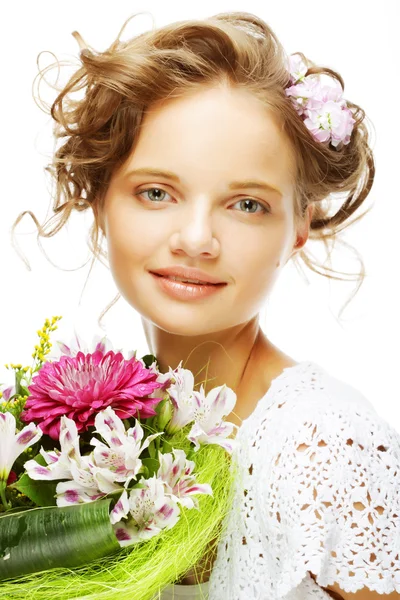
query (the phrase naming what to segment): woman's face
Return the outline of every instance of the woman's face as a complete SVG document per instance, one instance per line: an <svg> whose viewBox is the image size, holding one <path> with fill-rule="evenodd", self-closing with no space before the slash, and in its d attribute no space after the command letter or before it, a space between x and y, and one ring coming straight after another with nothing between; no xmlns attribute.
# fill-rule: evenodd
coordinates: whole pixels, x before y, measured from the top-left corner
<svg viewBox="0 0 400 600"><path fill-rule="evenodd" d="M145 116L139 136L129 158L113 176L105 197L102 217L112 275L121 294L144 318L163 330L179 335L202 335L233 327L250 320L260 311L280 271L293 253L297 237L294 227L292 170L293 160L288 142L269 113L248 92L219 87L200 91L183 98L167 100L152 106ZM164 291L150 271L177 265L198 268L228 283L211 296L193 301L173 298ZM242 187L232 182L262 181L268 188L257 187L249 183ZM157 170L166 174L135 174L130 172L139 169ZM301 245L305 244L309 224Z"/></svg>

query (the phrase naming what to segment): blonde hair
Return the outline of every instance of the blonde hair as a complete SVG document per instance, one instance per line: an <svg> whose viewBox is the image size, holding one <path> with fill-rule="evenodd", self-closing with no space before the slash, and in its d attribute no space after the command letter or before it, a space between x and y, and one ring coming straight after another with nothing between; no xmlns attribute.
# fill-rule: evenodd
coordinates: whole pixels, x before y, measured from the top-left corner
<svg viewBox="0 0 400 600"><path fill-rule="evenodd" d="M30 214L38 228L38 237L52 237L64 226L72 212L92 209L94 217L88 244L93 256L89 277L95 260L108 257L102 246L100 217L102 202L113 172L121 166L129 155L138 135L145 111L156 101L184 95L202 88L224 84L250 92L276 115L292 145L296 159L294 215L296 225L304 218L309 204L314 204L309 239L323 242L329 263L335 241L351 248L338 234L367 214L372 207L350 221L351 217L366 199L373 184L375 168L363 109L346 99L356 121L350 142L339 150L316 141L298 115L284 91L289 84L286 53L270 26L254 14L243 12L225 12L203 20L189 20L177 22L143 33L127 41L119 40L131 16L126 20L115 41L104 52L98 52L87 46L78 32L72 32L81 47L80 58L81 64L58 94L50 109L56 140L63 140L46 168L55 182L54 214L42 227L32 212L23 211L13 225L12 232L25 213ZM361 257L353 247L360 263L360 271L356 274L343 273L318 261L304 245L292 259L298 269L301 261L313 271L330 279L346 280L341 275L355 275L359 284L345 307L358 291L365 277L365 268ZM342 77L330 68L317 65L298 51L308 66L308 74L326 74L336 79L344 89ZM339 209L330 214L334 200L341 197ZM53 64L38 72L39 83ZM119 298L119 293L101 315L99 321ZM81 90L85 92L80 100L73 99L71 95Z"/></svg>

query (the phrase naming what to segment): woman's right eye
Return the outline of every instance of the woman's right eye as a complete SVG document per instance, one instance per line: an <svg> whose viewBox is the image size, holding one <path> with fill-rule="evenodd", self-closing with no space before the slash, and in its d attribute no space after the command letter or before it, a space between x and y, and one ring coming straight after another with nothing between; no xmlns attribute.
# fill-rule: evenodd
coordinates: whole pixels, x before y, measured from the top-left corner
<svg viewBox="0 0 400 600"><path fill-rule="evenodd" d="M156 197L154 199L145 197L144 199L150 202L155 203L160 201L159 195L162 194L168 194L163 189L155 187L152 187L141 190L138 194L137 192L136 196L142 196L142 194L156 191L156 194L152 194Z"/></svg>

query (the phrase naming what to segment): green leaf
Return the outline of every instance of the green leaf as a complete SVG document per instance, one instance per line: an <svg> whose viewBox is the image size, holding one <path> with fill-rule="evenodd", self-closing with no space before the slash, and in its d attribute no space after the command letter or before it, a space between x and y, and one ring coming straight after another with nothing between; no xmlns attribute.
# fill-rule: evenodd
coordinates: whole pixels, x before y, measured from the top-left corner
<svg viewBox="0 0 400 600"><path fill-rule="evenodd" d="M37 505L40 507L45 507L56 506L56 489L58 481L48 480L32 480L27 473L24 473L18 481L8 487L14 488L32 500ZM47 464L44 458L41 454L39 454L33 458L35 461L44 466L48 465Z"/></svg>
<svg viewBox="0 0 400 600"><path fill-rule="evenodd" d="M0 513L0 519L5 516L26 510L30 510L33 508L31 507L23 507L19 506L21 507L15 507L7 510L6 512Z"/></svg>
<svg viewBox="0 0 400 600"><path fill-rule="evenodd" d="M169 441L165 439L164 439L162 443L162 453L167 453L172 452L173 448L173 447Z"/></svg>
<svg viewBox="0 0 400 600"><path fill-rule="evenodd" d="M56 506L56 491L57 481L33 480L25 473L24 473L19 480L11 485L31 500L39 507L45 507Z"/></svg>
<svg viewBox="0 0 400 600"><path fill-rule="evenodd" d="M23 389L24 389L21 383L22 378L25 376L25 372L20 369L15 371L15 386L16 394L20 396L21 395L23 395Z"/></svg>
<svg viewBox="0 0 400 600"><path fill-rule="evenodd" d="M145 489L147 486L142 483L139 482L131 486L129 486L127 490L128 492L134 489Z"/></svg>
<svg viewBox="0 0 400 600"><path fill-rule="evenodd" d="M36 508L12 514L4 514L0 519L0 581L6 579L60 567L72 568L86 565L90 562L114 553L121 548L115 535L109 517L109 509L111 498L88 503L63 507L52 507Z"/></svg>
<svg viewBox="0 0 400 600"><path fill-rule="evenodd" d="M147 354L141 358L145 364L146 368L149 368L154 361L156 362L156 365L159 370L159 363L157 359L154 355L150 354Z"/></svg>
<svg viewBox="0 0 400 600"><path fill-rule="evenodd" d="M156 473L159 467L160 466L159 461L154 458L143 458L142 461L143 465L147 468L148 472L148 477L152 477L154 473Z"/></svg>
<svg viewBox="0 0 400 600"><path fill-rule="evenodd" d="M156 455L157 453L155 445L155 440L152 440L149 445L148 448L148 452L150 456L151 459L156 459Z"/></svg>
<svg viewBox="0 0 400 600"><path fill-rule="evenodd" d="M25 396L29 396L29 391L27 387L20 385L21 395Z"/></svg>

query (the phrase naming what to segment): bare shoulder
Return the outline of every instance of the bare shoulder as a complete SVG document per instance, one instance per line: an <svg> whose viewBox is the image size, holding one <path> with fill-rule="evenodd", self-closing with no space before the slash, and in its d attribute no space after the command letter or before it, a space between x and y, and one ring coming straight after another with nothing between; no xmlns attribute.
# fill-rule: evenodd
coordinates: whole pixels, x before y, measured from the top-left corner
<svg viewBox="0 0 400 600"><path fill-rule="evenodd" d="M265 335L261 339L257 360L258 372L263 374L264 384L271 384L272 381L282 373L285 368L293 367L300 363L285 353L267 339Z"/></svg>
<svg viewBox="0 0 400 600"><path fill-rule="evenodd" d="M280 376L285 368L295 366L299 363L289 356L285 354L272 344L264 337L259 343L258 347L252 362L245 374L237 391L237 399L234 411L228 416L228 420L240 426L244 419L247 419L252 413L257 405L259 400L267 393L274 379Z"/></svg>

